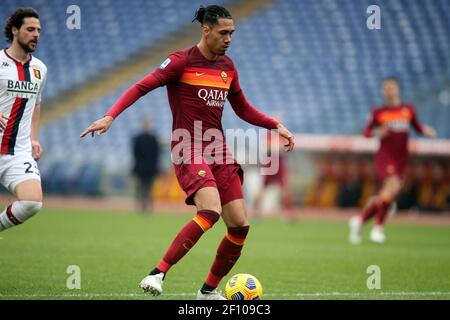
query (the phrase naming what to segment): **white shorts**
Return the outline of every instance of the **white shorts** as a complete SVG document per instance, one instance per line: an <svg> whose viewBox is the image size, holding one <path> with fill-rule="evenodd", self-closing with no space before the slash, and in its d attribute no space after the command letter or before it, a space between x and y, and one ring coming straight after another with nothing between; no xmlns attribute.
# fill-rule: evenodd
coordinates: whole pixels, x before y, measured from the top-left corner
<svg viewBox="0 0 450 320"><path fill-rule="evenodd" d="M0 154L0 183L6 188L13 194L15 194L15 189L17 185L24 181L31 179L37 180L41 181L40 174L38 167L36 162L30 154L24 154L8 155Z"/></svg>

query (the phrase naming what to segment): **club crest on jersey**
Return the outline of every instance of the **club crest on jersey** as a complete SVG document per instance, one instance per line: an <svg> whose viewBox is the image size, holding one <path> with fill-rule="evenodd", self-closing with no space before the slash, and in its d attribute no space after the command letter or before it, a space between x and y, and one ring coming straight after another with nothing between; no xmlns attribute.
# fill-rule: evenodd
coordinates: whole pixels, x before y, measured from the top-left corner
<svg viewBox="0 0 450 320"><path fill-rule="evenodd" d="M160 65L160 69L164 69L168 65L171 63L171 59L169 58L168 58Z"/></svg>
<svg viewBox="0 0 450 320"><path fill-rule="evenodd" d="M227 73L224 71L222 71L220 75L222 79L224 82L225 83L227 83Z"/></svg>
<svg viewBox="0 0 450 320"><path fill-rule="evenodd" d="M204 177L206 176L206 171L204 170L199 170L198 173L199 176Z"/></svg>
<svg viewBox="0 0 450 320"><path fill-rule="evenodd" d="M33 68L33 70L35 78L40 79L41 79L41 75L40 70L36 69Z"/></svg>

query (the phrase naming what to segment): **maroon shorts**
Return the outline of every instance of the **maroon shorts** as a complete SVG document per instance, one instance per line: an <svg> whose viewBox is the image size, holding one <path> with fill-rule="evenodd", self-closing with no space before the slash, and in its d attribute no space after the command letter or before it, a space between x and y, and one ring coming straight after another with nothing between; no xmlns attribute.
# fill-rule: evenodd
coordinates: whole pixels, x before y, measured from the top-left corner
<svg viewBox="0 0 450 320"><path fill-rule="evenodd" d="M200 189L206 187L214 187L218 189L222 206L230 202L230 201L243 198L243 192L242 188L243 178L243 170L239 164L209 164L203 163L201 164L184 164L174 165L176 176L181 187L187 195L185 202L189 205L195 205L193 198L196 192Z"/></svg>
<svg viewBox="0 0 450 320"><path fill-rule="evenodd" d="M380 181L384 181L386 179L392 176L395 176L399 178L403 178L405 173L406 166L407 165L400 162L390 161L376 161L375 163L375 167L376 173Z"/></svg>

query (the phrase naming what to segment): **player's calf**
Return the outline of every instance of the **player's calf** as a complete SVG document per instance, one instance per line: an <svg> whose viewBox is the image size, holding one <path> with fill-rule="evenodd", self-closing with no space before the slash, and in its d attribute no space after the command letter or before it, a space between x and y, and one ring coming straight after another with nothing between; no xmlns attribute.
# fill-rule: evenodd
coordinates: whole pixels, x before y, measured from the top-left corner
<svg viewBox="0 0 450 320"><path fill-rule="evenodd" d="M211 228L219 220L220 214L212 210L199 210L194 218L183 227L177 235L167 252L157 265L144 280L140 283L140 287L146 291L158 296L162 291L162 284L166 274L172 266L182 259L197 242L204 233Z"/></svg>
<svg viewBox="0 0 450 320"><path fill-rule="evenodd" d="M234 227L228 227L227 233L220 244L213 264L202 288L201 291L204 295L209 292L213 292L217 287L224 276L226 276L233 267L239 258L250 227L247 224L246 226Z"/></svg>
<svg viewBox="0 0 450 320"><path fill-rule="evenodd" d="M394 176L390 177L389 177L385 180L381 190L380 191L380 198L384 201L388 203L392 203L397 198L400 193L402 186L402 182L398 177Z"/></svg>
<svg viewBox="0 0 450 320"><path fill-rule="evenodd" d="M21 200L14 202L6 208L3 211L0 215L0 232L11 227L21 224L36 214L42 207L42 202L36 201Z"/></svg>
<svg viewBox="0 0 450 320"><path fill-rule="evenodd" d="M219 220L220 216L217 212L210 210L199 210L194 218L182 228L174 240L171 246L163 258L157 266L159 270L165 273L169 270L169 268L180 260L197 242L202 235L211 228Z"/></svg>

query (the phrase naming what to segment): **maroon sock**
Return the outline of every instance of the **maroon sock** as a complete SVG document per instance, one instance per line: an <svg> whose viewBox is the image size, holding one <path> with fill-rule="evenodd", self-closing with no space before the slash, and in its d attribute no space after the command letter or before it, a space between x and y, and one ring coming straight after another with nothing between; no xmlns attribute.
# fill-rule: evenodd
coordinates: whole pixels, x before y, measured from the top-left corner
<svg viewBox="0 0 450 320"><path fill-rule="evenodd" d="M158 269L165 273L184 256L195 244L206 231L213 226L216 221L220 218L220 214L211 210L200 210L195 217L182 228L174 240L166 253L156 267Z"/></svg>
<svg viewBox="0 0 450 320"><path fill-rule="evenodd" d="M380 202L378 198L376 198L371 201L368 204L364 209L360 217L361 217L362 224L363 223L365 223L374 216L376 215L378 209L379 203Z"/></svg>
<svg viewBox="0 0 450 320"><path fill-rule="evenodd" d="M387 214L390 204L389 202L385 201L379 201L378 208L376 216L375 224L380 226L384 225L384 224Z"/></svg>
<svg viewBox="0 0 450 320"><path fill-rule="evenodd" d="M228 228L228 232L222 240L218 248L216 256L209 273L205 281L205 284L211 287L217 287L224 276L227 275L239 258L247 235L249 230L249 226L240 227Z"/></svg>

